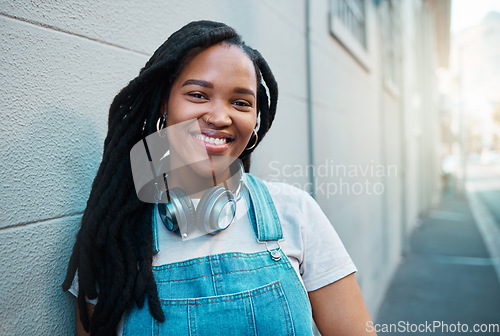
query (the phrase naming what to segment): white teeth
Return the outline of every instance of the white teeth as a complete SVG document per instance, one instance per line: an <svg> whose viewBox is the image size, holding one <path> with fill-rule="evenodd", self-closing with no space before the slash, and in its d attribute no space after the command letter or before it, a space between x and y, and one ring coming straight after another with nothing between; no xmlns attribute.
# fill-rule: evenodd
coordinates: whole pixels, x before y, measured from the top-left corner
<svg viewBox="0 0 500 336"><path fill-rule="evenodd" d="M203 141L211 144L220 145L228 143L226 138L214 138L206 136L205 136L202 134L196 134L195 137L196 138Z"/></svg>

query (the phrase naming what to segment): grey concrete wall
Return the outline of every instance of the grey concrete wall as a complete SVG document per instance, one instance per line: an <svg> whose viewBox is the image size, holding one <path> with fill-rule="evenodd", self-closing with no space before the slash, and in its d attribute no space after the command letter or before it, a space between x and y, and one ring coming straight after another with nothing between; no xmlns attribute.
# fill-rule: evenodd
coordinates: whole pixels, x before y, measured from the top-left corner
<svg viewBox="0 0 500 336"><path fill-rule="evenodd" d="M283 101L282 110L288 110L281 123L288 117L300 121L292 127L298 133L303 123L304 99L303 40L292 38L276 53L276 44L284 31L303 36L303 26L294 23L303 19L303 6L299 0L286 7L284 1L265 2L239 1L159 1L131 2L46 1L40 2L0 1L0 167L2 174L0 212L0 298L3 303L0 309L0 335L52 334L74 335L74 304L70 295L61 292L60 287L74 239L100 159L107 126L107 111L115 94L134 77L155 49L175 30L193 19L209 19L223 21L235 27L251 45L256 46L266 56L276 75L281 85ZM289 153L299 161L304 154L306 145L300 143L301 151L297 152L290 147L288 153L272 146L259 155L285 159ZM284 143L285 139L269 138L266 143ZM291 56L283 59L280 51ZM289 130L281 125L282 132ZM299 70L292 73L291 67Z"/></svg>
<svg viewBox="0 0 500 336"><path fill-rule="evenodd" d="M315 18L312 22L312 46L314 121L314 151L316 165L328 162L330 167L357 166L352 177L347 176L341 169L317 179L325 185L335 185L339 191L332 195L327 192L318 191L316 197L337 230L359 270L357 277L372 314L375 314L374 288L380 281L377 268L384 264L380 252L382 248L382 195L369 194L365 188L360 193L355 183L377 183L381 180L369 172L364 177L362 171L372 165L381 165L381 146L379 73L376 38L377 34L375 11L372 4L368 1L367 22L370 26L367 37L370 56L370 70L365 70L330 33L328 28L329 20L328 14L330 9L327 1L311 1L311 15Z"/></svg>
<svg viewBox="0 0 500 336"><path fill-rule="evenodd" d="M109 106L116 93L134 77L155 49L174 31L189 21L203 19L223 21L236 28L250 45L260 50L274 71L280 87L280 100L273 128L254 155L252 172L269 180L281 180L307 188L310 177L301 172L289 177L282 168L305 167L309 164L309 145L312 140L315 166L357 165L365 169L375 165L397 165L399 173L405 160L405 175L380 177L370 172L357 179L343 178L350 188L357 182L384 183L384 193L380 195L344 193L329 194L324 190L317 190L316 199L339 233L359 269L358 278L373 316L400 255L403 233L410 231L425 203L422 199L431 198L433 169L422 172L423 158L433 143L431 138L425 146L420 140L426 135L421 112L426 109L426 118L433 118L434 104L430 92L421 90L433 80L426 72L419 80L418 56L412 53L418 43L422 22L413 14L426 15L419 0L406 1L402 12L408 25L405 30L403 83L400 96L391 95L382 85L376 8L373 1L367 1L370 20L369 37L372 63L370 71L364 70L331 35L328 28L329 0L311 1L311 59L313 136L309 138L307 130L307 98L305 0L258 0L162 1L53 1L32 2L0 0L0 168L2 175L0 192L0 335L54 334L71 336L74 332L74 303L71 297L60 290L71 248L101 156ZM340 186L339 175L317 176L317 184L335 183ZM397 129L402 117L405 127L403 138ZM428 181L428 188L419 187L423 175Z"/></svg>

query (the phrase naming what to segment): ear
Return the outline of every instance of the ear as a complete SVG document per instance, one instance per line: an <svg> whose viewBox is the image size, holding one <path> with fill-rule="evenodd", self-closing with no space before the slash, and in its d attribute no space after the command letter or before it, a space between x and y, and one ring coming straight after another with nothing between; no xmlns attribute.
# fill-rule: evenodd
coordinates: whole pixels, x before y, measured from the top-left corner
<svg viewBox="0 0 500 336"><path fill-rule="evenodd" d="M260 112L257 112L256 121L254 128L256 131L259 127L260 119Z"/></svg>
<svg viewBox="0 0 500 336"><path fill-rule="evenodd" d="M160 117L163 113L163 115L167 116L168 104L168 97L164 99L161 105Z"/></svg>

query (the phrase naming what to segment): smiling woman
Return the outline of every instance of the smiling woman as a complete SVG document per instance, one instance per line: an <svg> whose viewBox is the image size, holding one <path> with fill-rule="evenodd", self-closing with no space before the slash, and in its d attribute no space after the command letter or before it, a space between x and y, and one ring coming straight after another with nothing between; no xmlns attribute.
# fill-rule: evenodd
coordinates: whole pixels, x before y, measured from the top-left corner
<svg viewBox="0 0 500 336"><path fill-rule="evenodd" d="M307 193L286 185L265 182L249 174L251 154L270 128L276 111L278 93L276 81L267 63L259 52L247 46L230 26L217 22L197 21L186 25L172 35L154 54L141 71L115 98L110 108L108 132L104 145L103 159L94 182L62 287L76 296L77 335L214 335L312 335L313 318L323 335L364 335L370 319L353 273L356 269L335 231L316 203ZM153 190L150 198L143 198L136 182L145 176L152 180L141 185Z"/></svg>
<svg viewBox="0 0 500 336"><path fill-rule="evenodd" d="M177 166L193 162L194 153L199 150L201 155L223 155L237 158L243 153L256 127L257 111L256 101L257 83L256 68L249 57L240 47L222 42L202 51L188 61L180 75L176 78L171 88L168 102L163 113L167 116L167 127L189 120L193 120L187 127L186 138L176 136L169 138L172 149L172 155L171 160L177 160Z"/></svg>

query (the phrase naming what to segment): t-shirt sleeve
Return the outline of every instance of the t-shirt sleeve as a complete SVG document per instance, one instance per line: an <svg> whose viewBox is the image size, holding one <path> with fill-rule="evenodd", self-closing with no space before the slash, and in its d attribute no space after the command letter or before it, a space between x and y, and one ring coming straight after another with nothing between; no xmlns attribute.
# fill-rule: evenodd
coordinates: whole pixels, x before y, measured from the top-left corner
<svg viewBox="0 0 500 336"><path fill-rule="evenodd" d="M68 290L73 296L78 297L78 289L79 291L78 282L78 274L74 274L76 275L74 277L72 283L69 289Z"/></svg>
<svg viewBox="0 0 500 336"><path fill-rule="evenodd" d="M287 184L279 182L266 182L267 185L279 214L283 225L288 234L283 245L287 244L289 256L298 260L300 275L307 291L311 291L321 288L357 271L355 266L336 231L317 203L307 192Z"/></svg>
<svg viewBox="0 0 500 336"><path fill-rule="evenodd" d="M78 283L78 275L76 272L75 275L71 285L69 289L68 290L70 293L76 297L78 297L79 286ZM89 303L96 305L97 303L97 299L90 299L86 298L86 301Z"/></svg>
<svg viewBox="0 0 500 336"><path fill-rule="evenodd" d="M309 194L303 193L302 210L305 219L302 224L303 254L303 259L299 266L301 275L307 291L312 291L321 288L357 271L353 262L336 231L315 200Z"/></svg>

